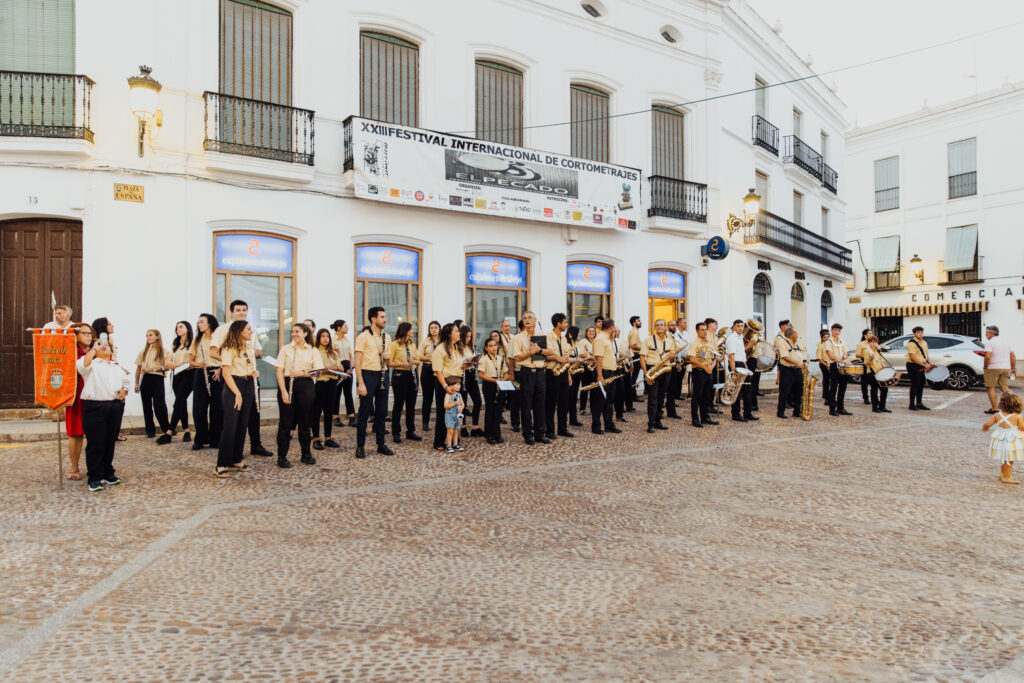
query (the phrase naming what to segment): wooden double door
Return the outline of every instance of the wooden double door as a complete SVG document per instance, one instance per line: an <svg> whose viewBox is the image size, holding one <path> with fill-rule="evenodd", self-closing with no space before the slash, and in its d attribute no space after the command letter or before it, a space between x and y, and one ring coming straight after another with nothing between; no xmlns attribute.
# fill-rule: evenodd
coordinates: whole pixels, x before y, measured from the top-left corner
<svg viewBox="0 0 1024 683"><path fill-rule="evenodd" d="M33 350L32 335L25 329L42 326L53 318L51 308L51 291L57 303L72 305L74 321L82 321L82 225L80 221L49 219L17 219L0 222L0 379L0 408L21 408L34 406L33 379Z"/></svg>

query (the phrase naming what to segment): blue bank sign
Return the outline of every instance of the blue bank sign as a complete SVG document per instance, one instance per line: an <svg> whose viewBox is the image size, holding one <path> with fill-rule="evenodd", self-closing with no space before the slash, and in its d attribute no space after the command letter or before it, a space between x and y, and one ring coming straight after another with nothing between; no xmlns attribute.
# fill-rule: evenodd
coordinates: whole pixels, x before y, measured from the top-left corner
<svg viewBox="0 0 1024 683"><path fill-rule="evenodd" d="M466 283L475 286L494 287L527 288L527 261L508 257L485 255L477 256L468 256L466 260Z"/></svg>
<svg viewBox="0 0 1024 683"><path fill-rule="evenodd" d="M568 263L566 273L566 290L578 292L610 293L611 283L611 268L602 265L591 263Z"/></svg>
<svg viewBox="0 0 1024 683"><path fill-rule="evenodd" d="M291 274L293 270L293 243L289 240L281 239L258 234L229 234L215 236L216 269L221 270L229 270L281 274Z"/></svg>
<svg viewBox="0 0 1024 683"><path fill-rule="evenodd" d="M674 271L662 270L650 270L648 276L648 296L658 298L685 298L685 275Z"/></svg>
<svg viewBox="0 0 1024 683"><path fill-rule="evenodd" d="M413 282L419 281L420 264L418 251L390 246L357 246L356 251L356 279L368 279Z"/></svg>

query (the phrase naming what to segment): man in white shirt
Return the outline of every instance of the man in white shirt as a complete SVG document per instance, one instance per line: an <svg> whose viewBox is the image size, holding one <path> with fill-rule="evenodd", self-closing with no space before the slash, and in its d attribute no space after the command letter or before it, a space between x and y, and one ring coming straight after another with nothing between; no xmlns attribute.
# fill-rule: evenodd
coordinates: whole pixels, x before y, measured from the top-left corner
<svg viewBox="0 0 1024 683"><path fill-rule="evenodd" d="M83 388L81 393L83 430L86 438L86 460L88 472L88 486L90 491L99 491L104 488L103 484L116 485L120 483L112 465L112 461L124 410L124 403L130 380L129 372L111 360L111 349L107 341L99 341L76 363L78 372L83 378Z"/></svg>
<svg viewBox="0 0 1024 683"><path fill-rule="evenodd" d="M984 411L988 414L995 414L998 410L998 403L996 393L996 387L1003 394L1009 391L1009 382L1016 366L1016 357L1006 341L999 336L999 329L996 325L986 326L985 334L986 338L984 345L985 354L984 359L984 380L991 406L990 410Z"/></svg>
<svg viewBox="0 0 1024 683"><path fill-rule="evenodd" d="M728 362L728 372L732 373L732 380L737 383L745 379L741 374L737 372L737 368L746 369L746 353L743 336L745 329L745 323L741 320L735 320L729 333L726 338L726 351ZM760 419L752 414L749 394L751 387L745 380L738 397L732 406L731 414L734 421L744 422ZM740 411L742 401L742 416Z"/></svg>
<svg viewBox="0 0 1024 683"><path fill-rule="evenodd" d="M55 320L44 325L43 329L52 331L65 330L72 325L72 307L63 304L56 307L54 312Z"/></svg>
<svg viewBox="0 0 1024 683"><path fill-rule="evenodd" d="M684 400L682 396L682 388L685 382L688 366L684 363L673 369L671 373L666 393L666 414L671 418L680 418L676 411L675 400ZM685 349L693 341L687 330L688 324L686 318L680 318L675 321L669 322L669 333L674 339L679 360L685 359L686 354Z"/></svg>

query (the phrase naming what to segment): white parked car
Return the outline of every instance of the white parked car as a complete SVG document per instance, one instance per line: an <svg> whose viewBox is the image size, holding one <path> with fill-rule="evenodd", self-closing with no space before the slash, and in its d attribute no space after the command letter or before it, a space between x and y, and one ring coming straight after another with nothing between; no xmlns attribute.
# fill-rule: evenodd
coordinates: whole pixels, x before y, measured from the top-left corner
<svg viewBox="0 0 1024 683"><path fill-rule="evenodd" d="M949 370L949 376L943 384L952 389L964 389L983 381L984 347L980 339L954 334L925 334L924 339L927 344L931 361L939 365L946 365ZM912 333L888 340L878 346L885 358L898 372L906 373L907 345L913 338ZM909 379L904 373L903 380Z"/></svg>

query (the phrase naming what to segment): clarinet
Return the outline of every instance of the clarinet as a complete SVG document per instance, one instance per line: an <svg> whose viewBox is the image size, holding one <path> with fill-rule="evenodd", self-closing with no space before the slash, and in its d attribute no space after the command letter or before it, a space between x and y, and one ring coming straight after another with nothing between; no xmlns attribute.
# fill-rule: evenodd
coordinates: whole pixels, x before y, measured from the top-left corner
<svg viewBox="0 0 1024 683"><path fill-rule="evenodd" d="M206 356L201 341L198 343L199 349L199 353L204 367L200 368L203 375L206 391L208 397L212 396L210 386L209 371L207 364Z"/></svg>
<svg viewBox="0 0 1024 683"><path fill-rule="evenodd" d="M405 347L407 356L410 366L410 372L412 376L413 391L414 395L418 392L418 380L416 366L412 363L413 357L410 352L409 343L408 339L405 340Z"/></svg>
<svg viewBox="0 0 1024 683"><path fill-rule="evenodd" d="M381 372L381 376L379 388L384 391L386 387L386 379L387 367L385 357L386 332L382 330L381 333L381 352L380 356Z"/></svg>

